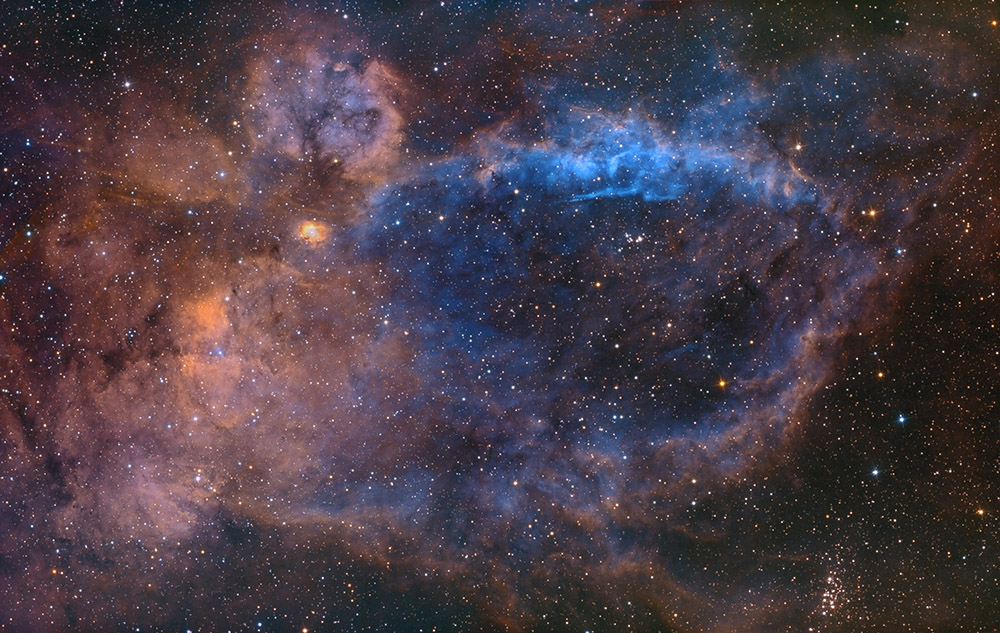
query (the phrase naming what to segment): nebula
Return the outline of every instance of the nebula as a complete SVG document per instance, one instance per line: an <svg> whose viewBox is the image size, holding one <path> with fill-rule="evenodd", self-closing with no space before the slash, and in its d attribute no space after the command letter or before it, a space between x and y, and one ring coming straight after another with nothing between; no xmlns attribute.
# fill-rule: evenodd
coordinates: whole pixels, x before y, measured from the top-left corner
<svg viewBox="0 0 1000 633"><path fill-rule="evenodd" d="M0 631L524 631L817 632L990 630L1000 617L994 532L1000 511L1000 336L996 329L1000 209L995 202L1000 11L964 2L810 3L754 7L737 3L580 1L552 3L386 2L83 6L61 3L10 7L0 59Z"/></svg>

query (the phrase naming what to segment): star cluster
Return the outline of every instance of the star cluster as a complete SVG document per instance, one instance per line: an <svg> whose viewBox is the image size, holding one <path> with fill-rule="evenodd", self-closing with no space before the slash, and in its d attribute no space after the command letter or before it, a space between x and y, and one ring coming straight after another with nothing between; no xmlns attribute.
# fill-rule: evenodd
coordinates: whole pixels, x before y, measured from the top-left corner
<svg viewBox="0 0 1000 633"><path fill-rule="evenodd" d="M981 2L773 2L568 0L552 2L340 2L14 3L0 23L0 631L532 631L809 632L989 630L1000 619L1000 434L998 138L1000 115L1000 7Z"/></svg>

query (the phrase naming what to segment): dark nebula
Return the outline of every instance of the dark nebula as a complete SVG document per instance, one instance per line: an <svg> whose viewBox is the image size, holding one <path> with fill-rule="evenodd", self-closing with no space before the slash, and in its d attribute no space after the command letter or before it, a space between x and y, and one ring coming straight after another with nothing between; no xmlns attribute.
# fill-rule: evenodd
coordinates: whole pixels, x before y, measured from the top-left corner
<svg viewBox="0 0 1000 633"><path fill-rule="evenodd" d="M476 1L73 3L4 3L0 23L0 631L246 631L804 633L993 631L1000 621L1000 147L1000 6L976 2Z"/></svg>

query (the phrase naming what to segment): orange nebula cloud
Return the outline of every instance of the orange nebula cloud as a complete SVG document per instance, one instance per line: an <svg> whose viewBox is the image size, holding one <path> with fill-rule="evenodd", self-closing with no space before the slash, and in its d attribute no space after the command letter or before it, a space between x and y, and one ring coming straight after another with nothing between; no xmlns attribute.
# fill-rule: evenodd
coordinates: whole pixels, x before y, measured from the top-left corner
<svg viewBox="0 0 1000 633"><path fill-rule="evenodd" d="M301 224L299 230L299 238L312 246L318 245L326 240L328 236L328 229L325 225L312 221L306 221Z"/></svg>

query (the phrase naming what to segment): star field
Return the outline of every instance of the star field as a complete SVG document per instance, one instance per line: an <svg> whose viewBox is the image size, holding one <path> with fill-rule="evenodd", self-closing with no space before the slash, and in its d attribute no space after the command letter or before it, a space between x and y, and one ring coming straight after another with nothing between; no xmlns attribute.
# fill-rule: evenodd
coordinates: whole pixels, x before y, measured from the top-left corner
<svg viewBox="0 0 1000 633"><path fill-rule="evenodd" d="M996 2L734 2L691 0L517 2L372 0L345 2L15 3L0 9L0 631L526 632L987 632L1000 622L1000 331L1000 176L1000 26Z"/></svg>

